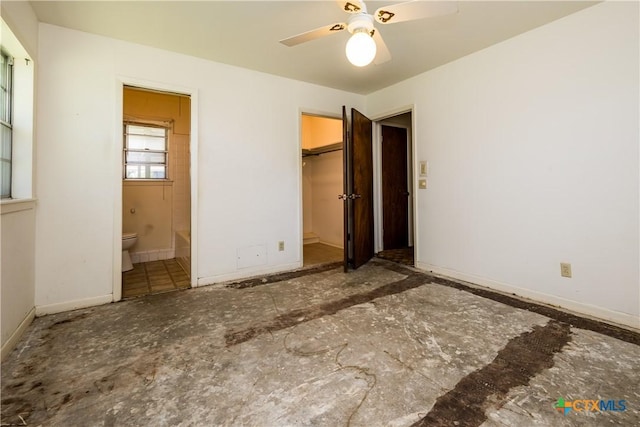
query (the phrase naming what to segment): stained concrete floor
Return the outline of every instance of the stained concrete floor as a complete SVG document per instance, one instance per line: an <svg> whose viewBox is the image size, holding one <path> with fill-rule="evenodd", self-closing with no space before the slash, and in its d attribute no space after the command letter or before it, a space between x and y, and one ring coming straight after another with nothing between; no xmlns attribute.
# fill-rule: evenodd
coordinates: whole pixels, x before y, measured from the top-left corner
<svg viewBox="0 0 640 427"><path fill-rule="evenodd" d="M234 283L155 295L35 319L18 346L2 364L2 425L101 426L207 426L222 425L253 426L456 426L527 426L640 425L640 334L469 287L382 260L376 260L347 275L333 265ZM625 410L570 410L566 415L555 407L560 398L584 408L577 400L605 400L608 409L620 409L624 399Z"/></svg>

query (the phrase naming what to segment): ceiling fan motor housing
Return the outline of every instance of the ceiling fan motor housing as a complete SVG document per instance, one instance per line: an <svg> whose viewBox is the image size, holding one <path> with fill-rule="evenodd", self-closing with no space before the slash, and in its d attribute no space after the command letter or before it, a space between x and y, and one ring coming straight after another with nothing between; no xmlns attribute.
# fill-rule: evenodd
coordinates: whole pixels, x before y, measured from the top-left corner
<svg viewBox="0 0 640 427"><path fill-rule="evenodd" d="M352 16L349 20L347 25L347 29L349 33L353 34L359 31L365 31L370 34L374 27L374 20L373 16L365 13L360 13Z"/></svg>

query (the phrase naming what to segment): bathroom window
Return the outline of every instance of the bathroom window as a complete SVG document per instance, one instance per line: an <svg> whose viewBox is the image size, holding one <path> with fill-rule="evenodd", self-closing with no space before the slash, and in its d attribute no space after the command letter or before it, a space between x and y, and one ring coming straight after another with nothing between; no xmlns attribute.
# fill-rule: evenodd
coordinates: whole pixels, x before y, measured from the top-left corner
<svg viewBox="0 0 640 427"><path fill-rule="evenodd" d="M124 130L124 163L125 179L167 179L168 151L168 128L164 127L138 124L125 123Z"/></svg>
<svg viewBox="0 0 640 427"><path fill-rule="evenodd" d="M1 51L0 52L1 61L0 66L0 128L1 136L0 159L0 194L1 198L11 198L12 159L12 108L13 104L12 93L13 63L13 58Z"/></svg>

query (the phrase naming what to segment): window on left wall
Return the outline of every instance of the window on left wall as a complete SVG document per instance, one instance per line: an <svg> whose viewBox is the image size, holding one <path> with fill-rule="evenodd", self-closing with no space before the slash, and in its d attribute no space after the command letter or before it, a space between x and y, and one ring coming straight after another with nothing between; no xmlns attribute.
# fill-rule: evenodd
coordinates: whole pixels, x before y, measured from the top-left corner
<svg viewBox="0 0 640 427"><path fill-rule="evenodd" d="M163 180L168 179L168 140L169 128L136 123L124 123L124 179L158 179Z"/></svg>
<svg viewBox="0 0 640 427"><path fill-rule="evenodd" d="M13 131L12 126L13 90L13 58L3 51L0 51L1 62L0 63L0 130L1 134L0 159L0 194L1 198L11 198L12 158L12 135Z"/></svg>
<svg viewBox="0 0 640 427"><path fill-rule="evenodd" d="M0 43L0 157L0 205L27 202L33 201L34 142L35 80L35 64L31 56L3 19L0 16L0 26L2 30L2 39Z"/></svg>

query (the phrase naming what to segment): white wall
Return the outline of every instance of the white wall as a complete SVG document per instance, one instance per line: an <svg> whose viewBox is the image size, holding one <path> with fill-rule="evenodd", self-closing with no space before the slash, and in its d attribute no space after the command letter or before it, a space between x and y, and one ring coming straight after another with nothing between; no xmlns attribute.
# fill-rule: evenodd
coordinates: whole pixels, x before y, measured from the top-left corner
<svg viewBox="0 0 640 427"><path fill-rule="evenodd" d="M343 193L343 167L342 150L302 158L305 165L303 169L303 203L304 233L313 233L313 237L322 243L341 248L343 247L343 202L338 199L338 195Z"/></svg>
<svg viewBox="0 0 640 427"><path fill-rule="evenodd" d="M313 196L312 198L313 190L312 182L313 174L313 157L302 158L302 191L303 209L302 207L303 215L303 233L305 234L313 232Z"/></svg>
<svg viewBox="0 0 640 427"><path fill-rule="evenodd" d="M336 116L343 104L363 108L364 96L321 87L40 23L40 55L38 113L38 179L40 202L37 218L36 304L42 313L111 300L114 269L114 234L120 232L113 206L121 200L121 184L119 132L118 80L129 79L183 87L197 92L197 103L192 110L199 126L193 138L198 150L197 247L197 277L200 284L293 268L301 265L300 244L302 231L299 111L322 111ZM255 246L263 247L266 254L265 264L238 269L238 251ZM284 252L277 251L278 241L286 241Z"/></svg>
<svg viewBox="0 0 640 427"><path fill-rule="evenodd" d="M343 193L343 169L342 150L322 154L318 156L308 158L313 165L311 180L312 184L311 199L311 206L313 222L312 230L319 238L320 242L341 248L344 246L343 233L344 224L343 209L343 201L338 199L338 195Z"/></svg>
<svg viewBox="0 0 640 427"><path fill-rule="evenodd" d="M630 325L639 327L639 75L638 2L609 2L600 4L368 96L367 111L371 117L415 103L416 161L430 161L429 189L417 191L417 263L424 268ZM571 262L574 278L560 278L559 262Z"/></svg>
<svg viewBox="0 0 640 427"><path fill-rule="evenodd" d="M1 262L0 283L2 360L11 351L28 325L34 317L35 283L34 273L35 269L35 202L2 203L0 219L0 252Z"/></svg>
<svg viewBox="0 0 640 427"><path fill-rule="evenodd" d="M35 203L32 199L33 195L33 116L35 63L31 60L28 65L24 58L37 58L38 50L38 24L35 14L27 2L1 2L2 28L2 43L16 59L14 70L15 83L14 90L14 156L13 160L14 174L12 194L17 200L1 201L0 236L0 258L1 342L2 346L1 357L3 358L11 351L34 316L35 296Z"/></svg>

